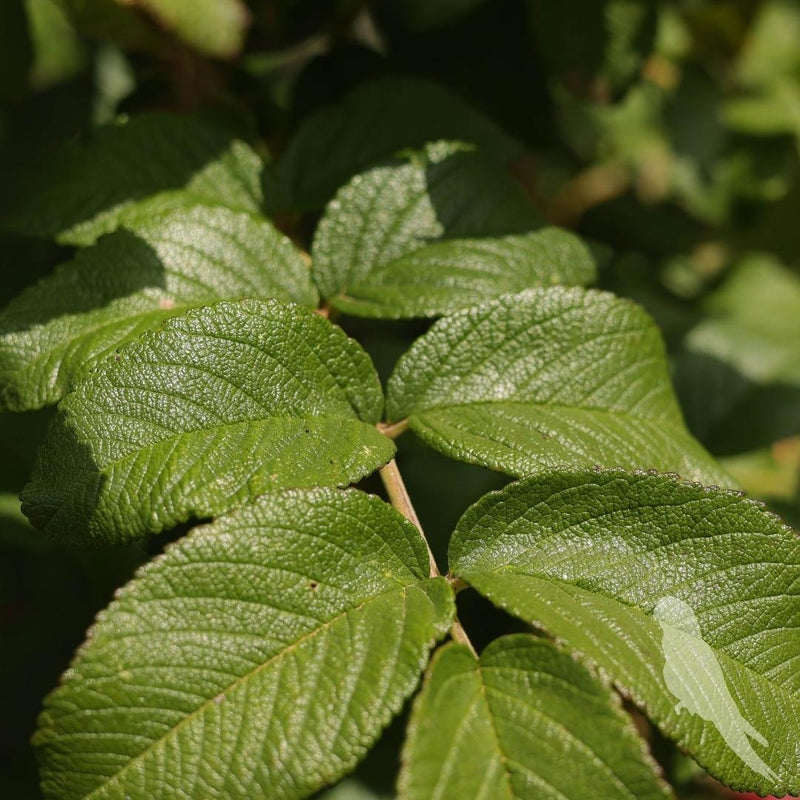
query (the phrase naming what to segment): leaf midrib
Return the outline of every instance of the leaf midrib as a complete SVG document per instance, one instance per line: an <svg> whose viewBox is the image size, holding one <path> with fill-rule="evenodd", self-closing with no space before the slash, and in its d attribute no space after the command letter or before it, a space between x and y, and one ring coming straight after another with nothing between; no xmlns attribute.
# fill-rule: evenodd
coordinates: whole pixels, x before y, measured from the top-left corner
<svg viewBox="0 0 800 800"><path fill-rule="evenodd" d="M91 800L107 789L110 784L119 780L121 776L136 764L145 759L155 749L208 708L214 704L215 698L236 690L240 685L253 678L282 658L290 654L297 648L332 626L337 622L351 614L358 612L379 599L398 591L394 586L385 591L372 596L361 603L345 610L305 634L285 648L240 677L208 699L182 719L167 732L154 741L145 749L88 794L82 800ZM415 588L416 584L409 584L402 587L401 592L404 602L406 601L407 593L410 588Z"/></svg>

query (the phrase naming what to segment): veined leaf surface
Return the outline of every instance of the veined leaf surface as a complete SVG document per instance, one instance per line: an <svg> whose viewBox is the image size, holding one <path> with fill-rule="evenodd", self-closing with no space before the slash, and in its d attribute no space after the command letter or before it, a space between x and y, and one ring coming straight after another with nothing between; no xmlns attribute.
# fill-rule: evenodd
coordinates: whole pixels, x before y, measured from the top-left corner
<svg viewBox="0 0 800 800"><path fill-rule="evenodd" d="M520 481L477 502L460 520L450 546L451 571L504 609L553 633L612 680L704 767L732 788L780 795L800 792L800 586L800 538L759 505L733 493L682 483L671 476L585 471L555 471ZM686 620L665 611L688 609Z"/></svg>
<svg viewBox="0 0 800 800"><path fill-rule="evenodd" d="M208 526L200 527L143 569L100 617L57 690L48 697L35 740L41 756L44 794L59 800L123 800L127 798L303 798L352 770L417 684L432 645L450 628L454 607L452 591L443 578L429 579L426 550L417 530L378 498L354 491L318 490L274 493Z"/></svg>
<svg viewBox="0 0 800 800"><path fill-rule="evenodd" d="M669 379L664 348L658 329L641 307L603 292L558 288L534 289L451 315L437 322L399 361L388 383L387 410L392 422L407 417L411 428L432 446L451 457L521 476L549 467L569 465L659 469L708 483L730 484L730 479L686 430Z"/></svg>
<svg viewBox="0 0 800 800"><path fill-rule="evenodd" d="M489 800L527 800L534 797L546 800L635 798L639 800L662 800L673 796L657 775L655 765L616 696L579 664L548 642L527 634L519 634L492 640L477 660L463 644L447 644L434 656L422 692L414 706L400 780L400 795L403 800L461 800L468 797Z"/></svg>
<svg viewBox="0 0 800 800"><path fill-rule="evenodd" d="M547 227L524 234L474 239L470 238L439 241L389 262L369 274L362 283L349 287L346 295L335 297L335 306L342 312L356 316L383 318L431 317L446 314L480 304L505 293L520 292L533 286L578 285L594 282L596 275L596 265L590 249L579 237L565 230L554 227Z"/></svg>
<svg viewBox="0 0 800 800"><path fill-rule="evenodd" d="M262 204L260 180L263 163L250 147L221 128L192 117L161 113L140 114L93 130L83 139L65 144L46 157L2 222L4 226L25 235L55 239L66 244L86 245L120 226L134 227L139 219L163 213L176 207L198 204L221 205L232 209L258 212Z"/></svg>
<svg viewBox="0 0 800 800"><path fill-rule="evenodd" d="M367 286L372 272L435 241L468 237L492 237L529 232L541 225L541 221L519 185L509 175L470 146L455 142L439 141L373 168L355 177L339 191L327 207L316 231L312 248L314 278L323 296L336 306L339 297L347 297L350 286Z"/></svg>
<svg viewBox="0 0 800 800"><path fill-rule="evenodd" d="M138 225L135 232L123 230L107 235L13 301L0 315L0 397L5 407L20 411L56 402L85 376L94 363L124 342L191 306L244 297L270 297L315 306L318 298L307 267L298 250L265 219L219 207L196 206L189 209L180 209Z"/></svg>
<svg viewBox="0 0 800 800"><path fill-rule="evenodd" d="M308 309L275 301L245 300L192 310L120 349L63 401L39 457L32 480L23 493L23 511L37 525L58 536L110 541L134 539L189 519L222 513L270 489L353 483L388 461L395 450L392 442L375 428L384 403L377 374L365 351L338 328Z"/></svg>

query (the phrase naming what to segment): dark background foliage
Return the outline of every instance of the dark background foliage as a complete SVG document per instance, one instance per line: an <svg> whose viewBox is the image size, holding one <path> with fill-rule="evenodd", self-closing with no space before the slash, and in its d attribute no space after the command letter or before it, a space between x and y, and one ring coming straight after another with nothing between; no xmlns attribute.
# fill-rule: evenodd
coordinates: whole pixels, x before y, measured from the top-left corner
<svg viewBox="0 0 800 800"><path fill-rule="evenodd" d="M582 233L603 253L602 286L641 302L659 322L670 348L676 384L690 428L752 494L766 500L796 526L800 520L800 349L800 180L800 4L794 0L347 0L202 0L186 20L168 20L158 14L158 1L118 5L110 0L3 0L0 14L0 210L13 209L16 195L50 145L125 113L162 108L197 113L220 120L267 155L278 156L307 119L364 83L383 76L417 76L437 82L490 117L521 145L511 170L547 219ZM176 531L143 548L103 551L61 550L27 525L16 502L50 416L47 411L0 418L0 793L19 800L39 796L34 758L28 742L43 695L51 689L94 615L136 566L182 532ZM481 494L504 483L500 475L444 460L405 437L399 444L405 475L425 528L440 553L460 513ZM1 305L63 259L68 249L0 231ZM391 797L403 720L393 725L355 776L325 795L336 800ZM383 377L424 326L416 323L372 323L344 318L342 325L369 348ZM642 730L682 798L729 796L641 721ZM460 598L487 629L470 631L479 646L491 631L515 630L515 624L466 591ZM307 245L317 214L282 209L275 221L298 242ZM196 20L222 7L234 10L229 27L197 29ZM763 370L764 354L778 366Z"/></svg>

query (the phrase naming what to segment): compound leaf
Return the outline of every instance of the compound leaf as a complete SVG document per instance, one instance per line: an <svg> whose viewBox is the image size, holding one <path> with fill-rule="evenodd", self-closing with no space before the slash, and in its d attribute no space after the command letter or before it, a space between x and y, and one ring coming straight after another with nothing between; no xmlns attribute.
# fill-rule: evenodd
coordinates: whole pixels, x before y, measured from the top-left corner
<svg viewBox="0 0 800 800"><path fill-rule="evenodd" d="M426 550L417 530L378 498L354 491L320 489L273 493L210 525L198 528L140 571L99 619L58 688L47 698L35 739L40 754L45 795L62 800L213 797L240 798L267 797L283 800L305 797L354 768L416 685L434 643L450 628L454 607L452 591L443 578L429 579Z"/></svg>
<svg viewBox="0 0 800 800"><path fill-rule="evenodd" d="M383 318L428 317L443 315L485 302L504 293L519 292L536 285L577 285L591 283L596 277L596 265L590 249L573 233L554 227L546 227L524 234L476 239L460 239L440 241L389 262L370 273L363 282L349 287L346 295L335 297L334 304L341 312L357 316Z"/></svg>
<svg viewBox="0 0 800 800"><path fill-rule="evenodd" d="M373 168L355 177L340 190L328 206L316 230L312 250L314 278L322 294L336 307L339 296L347 296L350 286L369 285L372 272L435 241L468 237L493 237L526 232L538 227L541 221L521 189L509 175L472 148L460 143L440 141Z"/></svg>
<svg viewBox="0 0 800 800"><path fill-rule="evenodd" d="M6 408L25 410L56 402L87 374L92 365L124 342L190 306L208 304L221 299L237 299L244 296L269 297L315 306L318 299L306 264L294 246L265 219L219 207L195 206L148 220L132 231L120 230L101 238L96 245L78 252L75 258L14 300L0 315L0 399Z"/></svg>
<svg viewBox="0 0 800 800"><path fill-rule="evenodd" d="M506 164L523 155L523 147L455 95L434 83L418 79L391 77L371 81L353 90L339 102L322 109L305 121L275 164L273 179L276 195L285 209L321 209L351 177L381 159L389 158L402 149L422 146L427 142L443 139L460 139L476 145L487 157L500 164Z"/></svg>
<svg viewBox="0 0 800 800"><path fill-rule="evenodd" d="M172 208L196 204L222 205L236 210L259 211L262 204L260 181L262 166L260 158L245 144L223 129L195 118L169 114L150 113L122 120L93 130L82 140L70 142L48 155L3 220L4 226L19 233L42 238L55 238L62 243L84 245L121 226L134 227L139 218L161 214Z"/></svg>
<svg viewBox="0 0 800 800"><path fill-rule="evenodd" d="M400 780L400 796L405 800L479 798L490 800L540 798L616 800L622 797L655 800L672 796L657 775L655 765L616 695L571 658L546 641L525 633L495 639L476 659L464 645L450 644L442 648L431 663L422 692L414 706Z"/></svg>
<svg viewBox="0 0 800 800"><path fill-rule="evenodd" d="M388 462L394 451L393 443L375 428L384 403L378 378L367 354L341 330L308 309L275 301L247 300L197 309L164 322L162 328L126 345L65 398L42 449L31 481L23 493L23 510L33 523L57 536L119 541L138 538L190 519L222 513L270 489L349 484Z"/></svg>
<svg viewBox="0 0 800 800"><path fill-rule="evenodd" d="M569 465L660 469L708 483L730 483L730 479L685 429L669 380L662 339L650 317L637 305L602 292L556 287L514 294L439 320L399 361L388 383L387 410L392 422L407 417L410 427L433 447L451 457L521 476L549 467Z"/></svg>
<svg viewBox="0 0 800 800"><path fill-rule="evenodd" d="M450 545L451 570L502 608L553 633L610 678L672 738L711 773L733 788L781 795L800 792L800 671L800 539L778 519L739 494L682 483L672 476L585 471L557 471L528 478L482 499L462 517Z"/></svg>

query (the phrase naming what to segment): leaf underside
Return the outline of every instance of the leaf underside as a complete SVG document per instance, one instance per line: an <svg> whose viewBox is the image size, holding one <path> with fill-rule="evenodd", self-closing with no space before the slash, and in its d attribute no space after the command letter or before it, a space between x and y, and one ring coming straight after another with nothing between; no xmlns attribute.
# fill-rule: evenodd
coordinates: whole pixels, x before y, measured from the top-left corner
<svg viewBox="0 0 800 800"><path fill-rule="evenodd" d="M502 608L550 632L612 679L672 738L712 774L733 788L781 795L800 792L800 670L800 539L775 517L737 494L681 483L671 476L566 470L530 477L482 499L460 520L450 546L451 571ZM687 605L696 617L700 634L674 653L660 623L652 616L660 601ZM705 697L717 697L706 709L673 692L678 677ZM768 746L744 734L751 729L768 741Z"/></svg>
<svg viewBox="0 0 800 800"><path fill-rule="evenodd" d="M350 484L390 460L395 445L375 428L384 404L378 377L366 353L341 330L308 309L275 301L246 300L197 309L166 321L160 329L124 346L63 401L23 497L23 510L34 523L56 536L116 542L139 538L187 520L219 514L271 489Z"/></svg>
<svg viewBox="0 0 800 800"><path fill-rule="evenodd" d="M278 492L192 533L142 569L100 617L58 689L47 698L35 739L41 762L45 795L60 800L123 800L127 798L267 797L285 800L305 797L353 769L416 685L433 644L449 628L454 608L452 591L442 578L429 580L426 550L415 528L381 500L355 491L319 490Z"/></svg>

